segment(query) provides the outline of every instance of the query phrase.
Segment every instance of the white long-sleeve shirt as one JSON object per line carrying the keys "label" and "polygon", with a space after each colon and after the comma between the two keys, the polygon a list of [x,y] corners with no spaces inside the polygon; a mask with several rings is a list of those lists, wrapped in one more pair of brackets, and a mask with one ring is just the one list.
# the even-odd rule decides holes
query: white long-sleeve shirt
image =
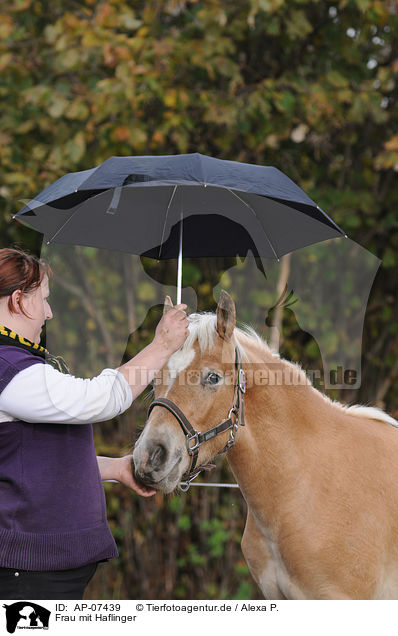
{"label": "white long-sleeve shirt", "polygon": [[38,423],[48,423],[83,424],[109,420],[129,408],[133,400],[131,389],[123,375],[114,369],[105,369],[97,376],[91,379],[77,378],[71,375],[62,373],[47,364],[36,363],[19,372],[9,383],[0,395],[0,423],[19,419],[27,422]]}

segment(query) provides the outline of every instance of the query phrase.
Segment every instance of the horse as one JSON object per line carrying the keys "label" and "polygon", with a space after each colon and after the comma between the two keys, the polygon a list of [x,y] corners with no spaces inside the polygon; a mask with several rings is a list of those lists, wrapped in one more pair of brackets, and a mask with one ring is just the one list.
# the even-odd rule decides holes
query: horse
{"label": "horse", "polygon": [[190,314],[189,336],[180,350],[174,353],[156,380],[154,398],[147,421],[133,451],[133,465],[137,479],[163,493],[172,493],[181,481],[192,478],[218,454],[226,451],[229,465],[247,504],[247,518],[241,544],[250,571],[266,599],[398,599],[398,422],[379,409],[361,405],[347,406],[331,399],[315,389],[300,366],[280,358],[251,327],[236,328],[236,310],[232,298],[222,290],[216,313]]}

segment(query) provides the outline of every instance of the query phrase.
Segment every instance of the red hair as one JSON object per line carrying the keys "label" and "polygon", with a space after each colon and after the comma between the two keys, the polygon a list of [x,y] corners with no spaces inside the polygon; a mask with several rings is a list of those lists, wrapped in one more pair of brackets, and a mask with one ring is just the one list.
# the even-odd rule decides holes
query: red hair
{"label": "red hair", "polygon": [[[8,308],[11,313],[16,313],[11,296],[16,290],[20,290],[23,294],[27,294],[39,287],[45,274],[50,275],[52,270],[45,261],[23,251],[19,249],[9,248],[0,249],[0,297],[9,297],[8,302]],[[19,300],[19,307],[23,314],[28,317],[24,310]]]}

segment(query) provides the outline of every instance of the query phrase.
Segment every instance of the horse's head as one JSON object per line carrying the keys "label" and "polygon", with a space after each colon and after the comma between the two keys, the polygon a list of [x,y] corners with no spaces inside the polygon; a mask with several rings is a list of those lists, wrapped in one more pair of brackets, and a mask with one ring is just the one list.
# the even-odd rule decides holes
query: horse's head
{"label": "horse's head", "polygon": [[[165,399],[163,405],[153,405],[146,425],[135,446],[133,457],[136,475],[143,482],[165,493],[173,492],[185,473],[190,470],[192,460],[188,450],[197,444],[194,438],[187,445],[187,437],[178,418],[164,406],[176,405],[196,432],[203,433],[227,420],[237,392],[235,382],[238,371],[235,361],[235,343],[234,331],[236,319],[234,302],[226,292],[222,291],[216,314],[193,314],[189,317],[190,333],[182,348],[171,357],[167,365],[155,380],[155,401]],[[230,438],[230,430],[223,430],[200,445],[196,465],[206,464],[218,453],[222,451]],[[234,412],[228,421],[234,421]]]}

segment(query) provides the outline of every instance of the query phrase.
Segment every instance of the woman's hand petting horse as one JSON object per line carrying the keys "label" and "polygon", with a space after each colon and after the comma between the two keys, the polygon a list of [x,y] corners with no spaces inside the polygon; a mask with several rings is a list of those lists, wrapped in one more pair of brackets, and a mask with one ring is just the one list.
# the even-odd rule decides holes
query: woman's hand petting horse
{"label": "woman's hand petting horse", "polygon": [[124,376],[131,388],[133,400],[151,383],[155,376],[167,363],[172,354],[182,346],[188,335],[188,321],[185,310],[187,306],[183,303],[170,308],[163,316],[157,325],[153,341],[132,359],[117,369]]}
{"label": "woman's hand petting horse", "polygon": [[188,306],[184,304],[179,304],[169,309],[163,316],[156,327],[153,345],[159,346],[163,350],[165,354],[170,356],[182,346],[188,334],[188,322],[185,310]]}

